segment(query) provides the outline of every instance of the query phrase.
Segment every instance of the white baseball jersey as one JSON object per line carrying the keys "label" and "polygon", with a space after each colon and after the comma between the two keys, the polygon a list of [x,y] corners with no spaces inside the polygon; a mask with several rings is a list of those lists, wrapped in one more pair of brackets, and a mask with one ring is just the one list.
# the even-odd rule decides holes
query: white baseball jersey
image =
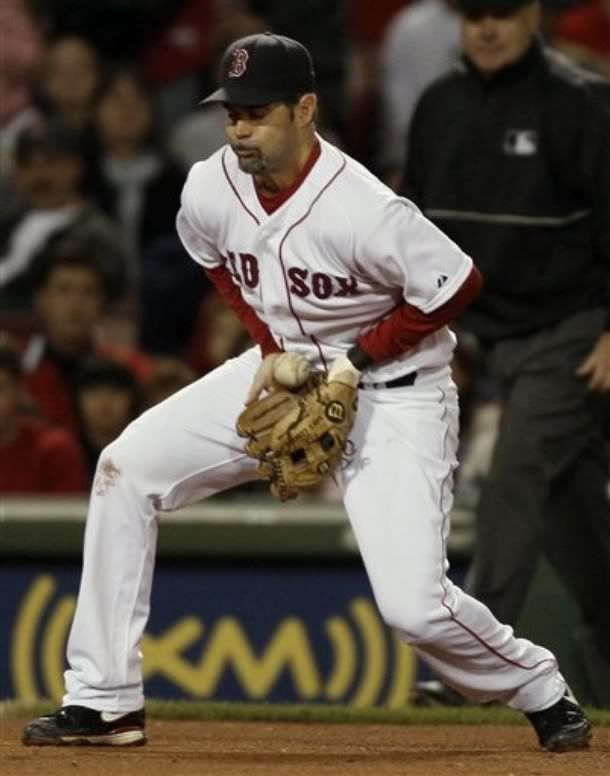
{"label": "white baseball jersey", "polygon": [[[259,202],[252,175],[242,172],[229,145],[192,168],[185,186],[177,224],[179,234],[190,255],[207,269],[227,266],[240,289],[245,302],[254,309],[282,348],[303,353],[318,367],[324,367],[355,344],[357,337],[374,326],[404,300],[428,314],[448,301],[472,271],[472,260],[420,213],[415,204],[398,196],[354,160],[320,138],[321,154],[305,180],[283,205],[269,216]],[[447,365],[455,342],[452,334],[445,326],[396,359],[372,366],[366,373],[370,380],[387,381],[411,371]]]}

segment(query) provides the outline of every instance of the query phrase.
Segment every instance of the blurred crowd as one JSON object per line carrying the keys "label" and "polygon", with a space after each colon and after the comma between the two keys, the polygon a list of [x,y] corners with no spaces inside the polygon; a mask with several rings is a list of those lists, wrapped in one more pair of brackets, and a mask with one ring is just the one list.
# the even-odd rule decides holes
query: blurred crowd
{"label": "blurred crowd", "polygon": [[[309,47],[316,64],[320,102],[319,131],[396,188],[405,162],[405,140],[414,106],[423,89],[449,66],[460,50],[459,23],[444,0],[290,0],[96,0],[3,0],[0,11],[3,46],[0,74],[0,417],[0,493],[86,492],[100,452],[133,418],[249,346],[248,336],[233,313],[219,301],[200,268],[184,253],[173,226],[188,167],[224,144],[224,113],[222,107],[197,108],[198,100],[215,86],[221,52],[235,38],[269,29],[299,39]],[[476,342],[463,335],[457,348],[454,371],[462,396],[463,446],[458,498],[471,502],[489,461],[500,411],[491,386],[480,372]],[[548,41],[590,68],[610,77],[610,0],[549,0],[545,6],[544,33]]]}

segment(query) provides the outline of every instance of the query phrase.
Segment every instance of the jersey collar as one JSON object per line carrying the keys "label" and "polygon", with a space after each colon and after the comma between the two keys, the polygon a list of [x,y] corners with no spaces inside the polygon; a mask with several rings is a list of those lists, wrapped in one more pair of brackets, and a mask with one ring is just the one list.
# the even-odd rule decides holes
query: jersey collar
{"label": "jersey collar", "polygon": [[321,146],[317,137],[305,164],[297,177],[289,187],[274,195],[267,195],[261,192],[255,183],[254,186],[260,204],[267,214],[270,215],[274,212],[296,192],[310,172],[321,154]]}

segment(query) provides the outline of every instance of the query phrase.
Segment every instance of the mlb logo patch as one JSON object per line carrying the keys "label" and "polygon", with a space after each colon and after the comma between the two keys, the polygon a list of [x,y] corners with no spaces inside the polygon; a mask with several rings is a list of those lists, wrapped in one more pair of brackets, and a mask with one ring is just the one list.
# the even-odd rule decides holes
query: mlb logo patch
{"label": "mlb logo patch", "polygon": [[536,154],[538,150],[539,140],[537,130],[530,130],[510,129],[505,134],[503,142],[503,150],[507,155],[522,156],[530,156]]}

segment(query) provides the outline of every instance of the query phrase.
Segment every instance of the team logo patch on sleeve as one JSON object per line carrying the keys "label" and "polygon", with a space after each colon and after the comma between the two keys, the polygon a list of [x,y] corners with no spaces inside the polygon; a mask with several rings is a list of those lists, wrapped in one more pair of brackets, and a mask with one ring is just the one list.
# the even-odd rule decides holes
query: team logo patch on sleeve
{"label": "team logo patch on sleeve", "polygon": [[240,77],[246,71],[249,54],[247,50],[243,48],[238,48],[233,51],[228,76],[233,78]]}

